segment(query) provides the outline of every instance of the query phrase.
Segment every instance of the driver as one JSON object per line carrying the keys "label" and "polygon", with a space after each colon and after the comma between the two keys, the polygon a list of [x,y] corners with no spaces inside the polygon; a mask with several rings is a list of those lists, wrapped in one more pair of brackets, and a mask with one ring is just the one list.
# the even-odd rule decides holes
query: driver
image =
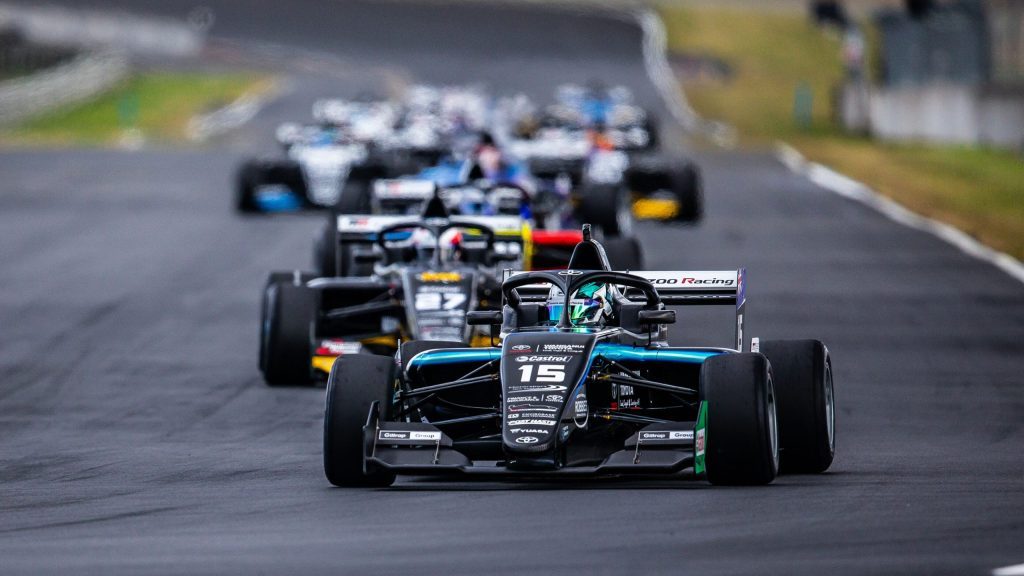
{"label": "driver", "polygon": [[[614,298],[614,287],[606,283],[590,282],[580,287],[570,301],[569,316],[570,325],[577,327],[601,327],[614,319],[614,310],[612,302]],[[549,292],[547,303],[548,319],[552,325],[557,324],[561,317],[565,301],[564,294],[560,288],[552,287]]]}

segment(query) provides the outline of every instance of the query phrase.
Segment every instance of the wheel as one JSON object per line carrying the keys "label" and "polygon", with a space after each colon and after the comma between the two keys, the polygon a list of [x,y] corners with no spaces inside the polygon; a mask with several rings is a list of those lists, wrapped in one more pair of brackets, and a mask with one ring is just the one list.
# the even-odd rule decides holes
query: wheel
{"label": "wheel", "polygon": [[394,386],[394,358],[389,356],[353,355],[339,357],[333,365],[328,379],[324,420],[323,454],[325,475],[332,485],[348,487],[379,487],[392,485],[395,474],[380,470],[364,472],[364,446],[363,429],[373,402],[379,402],[382,420],[390,417]]}
{"label": "wheel", "polygon": [[314,265],[321,277],[345,276],[344,271],[346,262],[341,262],[340,270],[338,264],[338,242],[336,230],[335,218],[328,218],[318,236],[314,248]]}
{"label": "wheel", "polygon": [[250,160],[242,164],[239,168],[236,174],[235,191],[235,207],[239,212],[246,213],[252,213],[260,211],[255,199],[255,189],[259,182],[261,172],[260,168],[255,162]]}
{"label": "wheel", "polygon": [[584,184],[577,211],[577,215],[581,223],[588,223],[600,229],[604,237],[610,238],[629,234],[632,228],[632,215],[627,196],[621,186],[604,184]]}
{"label": "wheel", "polygon": [[442,341],[417,340],[402,343],[400,350],[400,357],[404,366],[410,360],[419,353],[429,350],[448,348],[463,348],[467,345],[460,342]]}
{"label": "wheel", "polygon": [[783,473],[819,473],[828,469],[833,461],[835,450],[835,416],[832,368],[829,353],[824,344],[816,340],[769,340],[760,342],[760,350],[771,362],[778,404],[778,417],[781,469]]}
{"label": "wheel", "polygon": [[770,483],[778,473],[779,459],[776,408],[770,364],[761,353],[725,353],[708,359],[703,364],[700,375],[701,396],[707,403],[706,455],[705,460],[707,478],[713,485],[754,485]]}
{"label": "wheel", "polygon": [[[289,271],[287,272],[273,272],[269,274],[264,288],[261,305],[260,333],[259,344],[259,365],[261,372],[264,370],[266,359],[266,345],[267,339],[264,335],[266,323],[268,318],[270,305],[270,286],[276,283],[295,283],[295,271]],[[313,278],[313,275],[308,273],[299,273],[299,283],[304,283]]]}
{"label": "wheel", "polygon": [[622,236],[614,238],[606,239],[601,242],[613,270],[643,270],[643,258],[642,249],[637,238],[633,236]]}
{"label": "wheel", "polygon": [[683,167],[673,172],[672,177],[672,190],[680,205],[676,220],[678,221],[694,223],[701,220],[703,213],[703,187],[701,174],[697,166],[691,163],[686,163]]}
{"label": "wheel", "polygon": [[262,310],[260,367],[266,382],[271,386],[288,385],[307,385],[311,383],[310,366],[310,327],[315,311],[314,292],[301,282],[296,286],[293,273],[291,278],[272,278],[265,289]]}

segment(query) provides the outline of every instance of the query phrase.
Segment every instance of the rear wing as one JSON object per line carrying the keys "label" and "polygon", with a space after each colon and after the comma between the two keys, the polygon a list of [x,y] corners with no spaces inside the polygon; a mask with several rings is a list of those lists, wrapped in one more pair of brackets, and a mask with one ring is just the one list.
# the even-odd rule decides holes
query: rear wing
{"label": "rear wing", "polygon": [[[418,216],[362,215],[338,215],[336,223],[338,233],[344,235],[374,235],[383,229],[404,223],[412,225],[422,222],[422,218]],[[522,217],[501,215],[489,216],[468,215],[464,216],[451,216],[448,220],[452,225],[471,227],[475,225],[484,226],[493,230],[497,236],[507,237],[512,236],[520,237],[530,230],[528,224]]]}
{"label": "rear wing", "polygon": [[[664,304],[676,306],[681,305],[731,305],[735,307],[736,325],[736,350],[743,352],[744,331],[745,293],[746,269],[717,271],[627,271],[626,273],[643,278],[651,282]],[[527,300],[537,300],[546,298],[549,284],[535,284],[521,287],[517,290]],[[643,295],[634,289],[623,289],[623,296],[634,301],[643,301]],[[505,270],[504,280],[524,272],[518,271]],[[575,271],[563,271],[569,273]]]}

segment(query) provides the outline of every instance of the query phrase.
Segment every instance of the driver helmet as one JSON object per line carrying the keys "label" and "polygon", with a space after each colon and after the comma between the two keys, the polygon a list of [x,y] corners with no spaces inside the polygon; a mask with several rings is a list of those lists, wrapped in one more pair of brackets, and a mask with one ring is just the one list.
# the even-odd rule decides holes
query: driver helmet
{"label": "driver helmet", "polygon": [[453,262],[461,260],[463,237],[462,231],[456,228],[451,228],[442,233],[439,241],[440,253],[440,259],[444,262]]}
{"label": "driver helmet", "polygon": [[[590,282],[577,289],[575,294],[569,303],[569,320],[571,325],[579,327],[599,326],[604,324],[613,317],[613,287],[606,283]],[[550,322],[557,323],[561,317],[565,302],[564,294],[560,288],[552,287],[549,293],[547,303],[548,317]]]}
{"label": "driver helmet", "polygon": [[433,257],[437,242],[434,236],[430,231],[420,228],[416,228],[410,233],[409,243],[414,249],[418,258],[422,260],[428,260]]}

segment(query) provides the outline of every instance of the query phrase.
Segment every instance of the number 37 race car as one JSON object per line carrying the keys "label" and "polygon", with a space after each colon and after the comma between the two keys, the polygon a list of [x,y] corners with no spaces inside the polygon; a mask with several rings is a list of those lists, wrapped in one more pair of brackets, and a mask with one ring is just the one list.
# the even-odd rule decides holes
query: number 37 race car
{"label": "number 37 race car", "polygon": [[[359,355],[341,357],[334,363],[328,381],[324,427],[324,463],[327,479],[337,486],[388,486],[400,475],[451,475],[489,473],[507,476],[669,474],[687,471],[714,484],[766,485],[780,473],[818,473],[830,468],[835,444],[832,368],[827,348],[818,340],[750,341],[750,352],[744,346],[745,271],[705,272],[618,272],[610,270],[605,252],[584,227],[584,240],[577,245],[565,271],[507,272],[501,287],[503,310],[470,312],[466,320],[472,325],[491,326],[494,347],[467,348],[461,343],[418,341],[404,343],[394,357]],[[675,322],[675,305],[727,305],[735,308],[736,348],[669,347],[666,327]]]}

